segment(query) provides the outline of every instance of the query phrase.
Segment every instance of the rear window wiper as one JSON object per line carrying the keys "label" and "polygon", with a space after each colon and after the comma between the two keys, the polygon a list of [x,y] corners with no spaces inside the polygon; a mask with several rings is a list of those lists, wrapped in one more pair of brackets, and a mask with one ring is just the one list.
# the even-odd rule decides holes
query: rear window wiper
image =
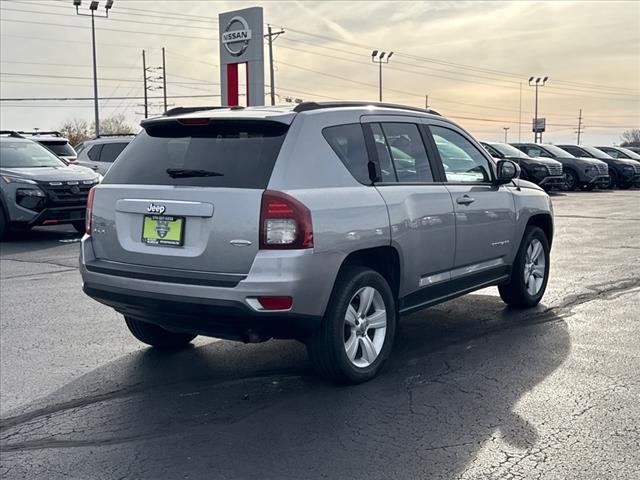
{"label": "rear window wiper", "polygon": [[166,170],[167,174],[173,178],[204,177],[223,176],[225,175],[219,172],[197,169],[188,169],[168,168]]}

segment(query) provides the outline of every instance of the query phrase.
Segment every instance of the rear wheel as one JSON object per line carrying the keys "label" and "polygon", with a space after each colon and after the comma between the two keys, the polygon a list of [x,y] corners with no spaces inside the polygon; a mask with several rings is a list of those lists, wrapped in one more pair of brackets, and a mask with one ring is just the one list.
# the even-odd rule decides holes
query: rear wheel
{"label": "rear wheel", "polygon": [[313,365],[322,376],[339,383],[361,383],[374,377],[378,372],[391,351],[396,325],[396,311],[394,297],[386,280],[378,273],[370,269],[359,267],[352,267],[343,272],[337,281],[323,321],[319,330],[313,333],[307,344],[309,355]]}
{"label": "rear wheel", "polygon": [[504,302],[511,306],[518,308],[529,308],[538,304],[545,292],[548,279],[550,262],[550,251],[547,237],[540,227],[529,226],[525,231],[521,245],[512,267],[510,283],[499,286],[499,293]]}
{"label": "rear wheel", "polygon": [[85,221],[76,221],[71,223],[73,227],[77,232],[82,234],[83,233],[86,231],[86,226]]}
{"label": "rear wheel", "polygon": [[125,317],[125,322],[131,333],[140,341],[156,348],[164,350],[177,350],[185,347],[197,336],[192,334],[172,332],[162,328],[154,324],[142,321],[126,316]]}
{"label": "rear wheel", "polygon": [[574,191],[578,188],[579,184],[579,180],[577,175],[574,171],[570,170],[566,170],[565,181],[566,187],[568,191]]}

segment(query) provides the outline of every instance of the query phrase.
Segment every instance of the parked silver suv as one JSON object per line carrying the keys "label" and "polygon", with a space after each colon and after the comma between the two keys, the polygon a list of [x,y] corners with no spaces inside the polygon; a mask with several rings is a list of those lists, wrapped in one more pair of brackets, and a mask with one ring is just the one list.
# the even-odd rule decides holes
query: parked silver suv
{"label": "parked silver suv", "polygon": [[87,212],[88,232],[81,244],[81,270],[86,294],[124,314],[127,326],[139,340],[159,348],[185,347],[197,334],[254,342],[275,338],[296,338],[306,343],[313,363],[320,373],[338,382],[360,382],[374,377],[390,353],[399,316],[490,285],[498,285],[503,299],[514,307],[532,307],[540,301],[547,283],[553,229],[552,206],[546,192],[530,182],[517,180],[519,166],[508,160],[496,162],[462,127],[426,110],[382,104],[309,102],[292,107],[209,109],[175,108],[162,117],[142,121],[143,130],[115,162],[101,185],[92,190]]}

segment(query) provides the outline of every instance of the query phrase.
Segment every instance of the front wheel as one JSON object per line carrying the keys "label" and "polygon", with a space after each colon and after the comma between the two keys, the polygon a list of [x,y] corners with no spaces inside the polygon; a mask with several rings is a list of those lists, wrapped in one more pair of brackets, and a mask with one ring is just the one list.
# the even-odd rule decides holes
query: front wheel
{"label": "front wheel", "polygon": [[579,180],[577,174],[571,170],[567,170],[565,173],[565,184],[568,191],[574,191],[578,188],[579,184]]}
{"label": "front wheel", "polygon": [[313,333],[307,344],[310,359],[316,370],[323,376],[337,383],[360,383],[375,377],[391,351],[396,327],[396,311],[394,297],[386,280],[376,271],[360,267],[353,267],[342,272],[337,281],[320,328]]}
{"label": "front wheel", "polygon": [[613,170],[609,170],[609,183],[608,188],[613,189],[615,189],[618,184],[617,174]]}
{"label": "front wheel", "polygon": [[140,341],[161,350],[177,350],[185,347],[197,336],[192,334],[173,332],[169,331],[151,323],[125,316],[125,322],[131,333]]}
{"label": "front wheel", "polygon": [[534,226],[528,226],[525,231],[519,251],[513,264],[510,283],[499,286],[499,293],[504,302],[513,307],[520,308],[530,308],[538,304],[545,292],[548,279],[550,263],[550,250],[548,240],[542,229]]}

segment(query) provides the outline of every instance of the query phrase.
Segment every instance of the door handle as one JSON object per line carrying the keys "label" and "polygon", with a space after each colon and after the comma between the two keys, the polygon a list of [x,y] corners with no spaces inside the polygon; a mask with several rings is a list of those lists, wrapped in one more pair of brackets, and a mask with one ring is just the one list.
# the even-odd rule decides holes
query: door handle
{"label": "door handle", "polygon": [[463,195],[463,196],[456,199],[456,201],[458,204],[465,205],[469,205],[475,201],[475,199],[470,197],[467,195]]}

